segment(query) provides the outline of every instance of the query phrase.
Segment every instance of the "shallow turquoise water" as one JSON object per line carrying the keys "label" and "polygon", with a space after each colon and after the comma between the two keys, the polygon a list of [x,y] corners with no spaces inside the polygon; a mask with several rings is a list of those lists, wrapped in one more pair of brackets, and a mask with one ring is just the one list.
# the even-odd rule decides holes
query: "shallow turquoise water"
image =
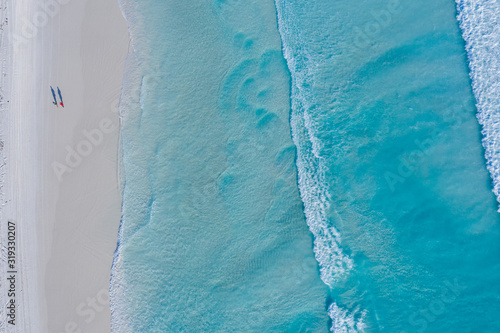
{"label": "shallow turquoise water", "polygon": [[299,332],[328,330],[327,288],[318,276],[318,268],[312,248],[312,237],[307,228],[296,180],[295,149],[289,129],[289,77],[281,48],[272,1],[248,4],[201,1],[195,3],[142,1],[139,9],[131,2],[126,9],[136,23],[133,32],[136,54],[129,57],[126,97],[122,99],[123,127],[124,200],[121,239],[113,280],[113,308],[114,332],[193,332],[286,331]]}
{"label": "shallow turquoise water", "polygon": [[225,0],[188,2],[148,0],[139,2],[130,0],[122,2],[133,40],[122,99],[123,180],[124,184],[123,218],[111,284],[114,332],[434,332],[500,332],[500,267],[496,259],[500,254],[499,219],[484,156],[464,44],[456,18],[455,3],[443,0],[339,1],[247,1]]}

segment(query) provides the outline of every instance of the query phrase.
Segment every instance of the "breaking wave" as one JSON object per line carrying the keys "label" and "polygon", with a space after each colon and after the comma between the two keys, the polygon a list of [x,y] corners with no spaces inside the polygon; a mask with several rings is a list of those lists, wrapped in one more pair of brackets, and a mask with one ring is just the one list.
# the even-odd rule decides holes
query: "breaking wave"
{"label": "breaking wave", "polygon": [[456,0],[458,13],[457,18],[459,22],[469,61],[470,74],[474,94],[476,99],[477,117],[482,127],[483,143],[488,170],[493,180],[493,191],[500,203],[500,43],[500,6],[496,0],[485,0],[481,1],[469,0]]}
{"label": "breaking wave", "polygon": [[[294,52],[294,41],[290,42],[294,37],[291,26],[295,20],[291,17],[285,17],[283,5],[276,1],[279,30],[283,46],[283,53],[287,63],[291,78],[291,99],[292,109],[290,118],[293,139],[297,149],[298,182],[308,226],[314,236],[314,251],[316,259],[319,263],[321,278],[330,288],[334,288],[336,283],[344,279],[353,268],[353,260],[342,251],[341,244],[341,236],[335,227],[331,225],[328,215],[331,200],[327,182],[325,178],[327,169],[325,160],[321,154],[323,145],[317,134],[317,125],[315,119],[315,108],[318,104],[314,100],[312,89],[314,85],[316,64],[313,55],[300,43],[300,52]],[[340,308],[336,303],[332,303],[329,308],[329,315],[332,320],[331,332],[359,332],[364,330],[364,319],[366,312],[358,309],[352,311]]]}

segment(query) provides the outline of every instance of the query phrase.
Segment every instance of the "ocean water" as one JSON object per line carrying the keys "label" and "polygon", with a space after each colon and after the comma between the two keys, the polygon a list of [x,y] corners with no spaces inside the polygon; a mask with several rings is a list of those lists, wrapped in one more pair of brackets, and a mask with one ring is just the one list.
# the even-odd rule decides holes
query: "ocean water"
{"label": "ocean water", "polygon": [[130,1],[121,4],[131,25],[134,53],[129,55],[121,108],[123,124],[123,217],[112,282],[113,332],[263,332],[267,331],[320,332],[328,330],[328,288],[320,279],[312,248],[313,238],[307,227],[297,183],[296,150],[290,131],[290,79],[282,53],[273,1],[252,3],[200,1],[193,2],[167,1]]}
{"label": "ocean water", "polygon": [[498,111],[500,107],[500,76],[499,72],[500,48],[498,41],[500,37],[500,26],[498,22],[500,15],[500,4],[494,0],[476,2],[461,0],[457,0],[458,18],[467,49],[470,70],[470,74],[478,112],[478,120],[482,126],[483,144],[486,154],[487,166],[493,180],[493,191],[500,202],[500,149],[499,145],[500,131],[500,116]]}
{"label": "ocean water", "polygon": [[192,2],[148,0],[123,0],[121,5],[129,24],[132,39],[120,109],[122,116],[122,148],[123,216],[111,282],[112,332],[500,332],[500,242],[499,217],[492,183],[495,157],[494,134],[488,130],[489,118],[481,116],[483,74],[475,75],[474,59],[476,23],[466,24],[473,13],[485,20],[482,8],[466,1],[455,2],[442,0],[371,0],[337,1],[255,0],[203,0]]}
{"label": "ocean water", "polygon": [[[498,294],[500,271],[495,259],[499,254],[498,216],[494,197],[491,192],[491,180],[486,170],[479,125],[475,117],[475,103],[468,74],[467,56],[456,18],[455,4],[448,1],[312,1],[307,3],[277,0],[279,23],[284,45],[284,51],[292,76],[292,126],[298,149],[301,189],[306,207],[318,202],[316,195],[310,195],[311,188],[320,188],[328,209],[307,219],[312,230],[325,224],[342,238],[336,245],[353,263],[340,274],[322,277],[332,288],[334,302],[330,311],[337,331],[354,331],[361,321],[370,332],[492,332],[500,330]],[[323,272],[338,266],[339,256],[334,254],[330,263],[317,254]],[[322,232],[315,239],[324,237]]]}

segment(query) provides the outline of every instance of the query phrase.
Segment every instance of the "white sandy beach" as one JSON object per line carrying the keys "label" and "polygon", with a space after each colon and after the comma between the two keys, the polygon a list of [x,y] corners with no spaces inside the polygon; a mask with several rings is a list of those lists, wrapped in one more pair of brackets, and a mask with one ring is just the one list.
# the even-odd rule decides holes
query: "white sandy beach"
{"label": "white sandy beach", "polygon": [[[16,269],[16,326],[10,325],[2,318],[6,332],[110,332],[109,287],[110,272],[121,214],[121,193],[119,181],[119,120],[117,110],[129,40],[126,23],[116,0],[17,0],[8,2],[10,40],[14,45],[8,77],[10,95],[7,117],[3,119],[5,148],[7,158],[6,171],[5,205],[1,213],[2,223],[1,231],[4,242],[7,235],[6,221],[15,221],[17,230]],[[64,100],[65,108],[53,106],[50,86],[60,87]],[[0,300],[9,301],[3,284]],[[8,270],[4,261],[2,269]]]}

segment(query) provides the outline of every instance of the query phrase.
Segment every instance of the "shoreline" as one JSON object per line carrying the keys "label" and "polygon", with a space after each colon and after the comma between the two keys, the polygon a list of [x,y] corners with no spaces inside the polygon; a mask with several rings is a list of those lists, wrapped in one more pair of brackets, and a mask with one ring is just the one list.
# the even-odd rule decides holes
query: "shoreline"
{"label": "shoreline", "polygon": [[[9,9],[11,45],[16,44],[12,57],[11,96],[5,124],[9,131],[4,134],[7,159],[6,187],[5,192],[7,203],[2,212],[3,220],[15,221],[18,229],[19,277],[17,281],[17,322],[15,327],[7,328],[6,332],[90,332],[105,332],[110,330],[109,284],[113,254],[117,244],[118,228],[121,215],[121,189],[119,175],[119,119],[117,110],[129,40],[127,25],[116,0],[88,0],[84,1],[56,0],[48,5],[44,1],[22,0],[11,4]],[[49,86],[60,87],[64,98],[65,108],[53,106]],[[30,36],[26,32],[30,22],[37,22],[37,27]],[[5,238],[5,223],[1,235]],[[3,289],[1,299],[6,295]]]}

